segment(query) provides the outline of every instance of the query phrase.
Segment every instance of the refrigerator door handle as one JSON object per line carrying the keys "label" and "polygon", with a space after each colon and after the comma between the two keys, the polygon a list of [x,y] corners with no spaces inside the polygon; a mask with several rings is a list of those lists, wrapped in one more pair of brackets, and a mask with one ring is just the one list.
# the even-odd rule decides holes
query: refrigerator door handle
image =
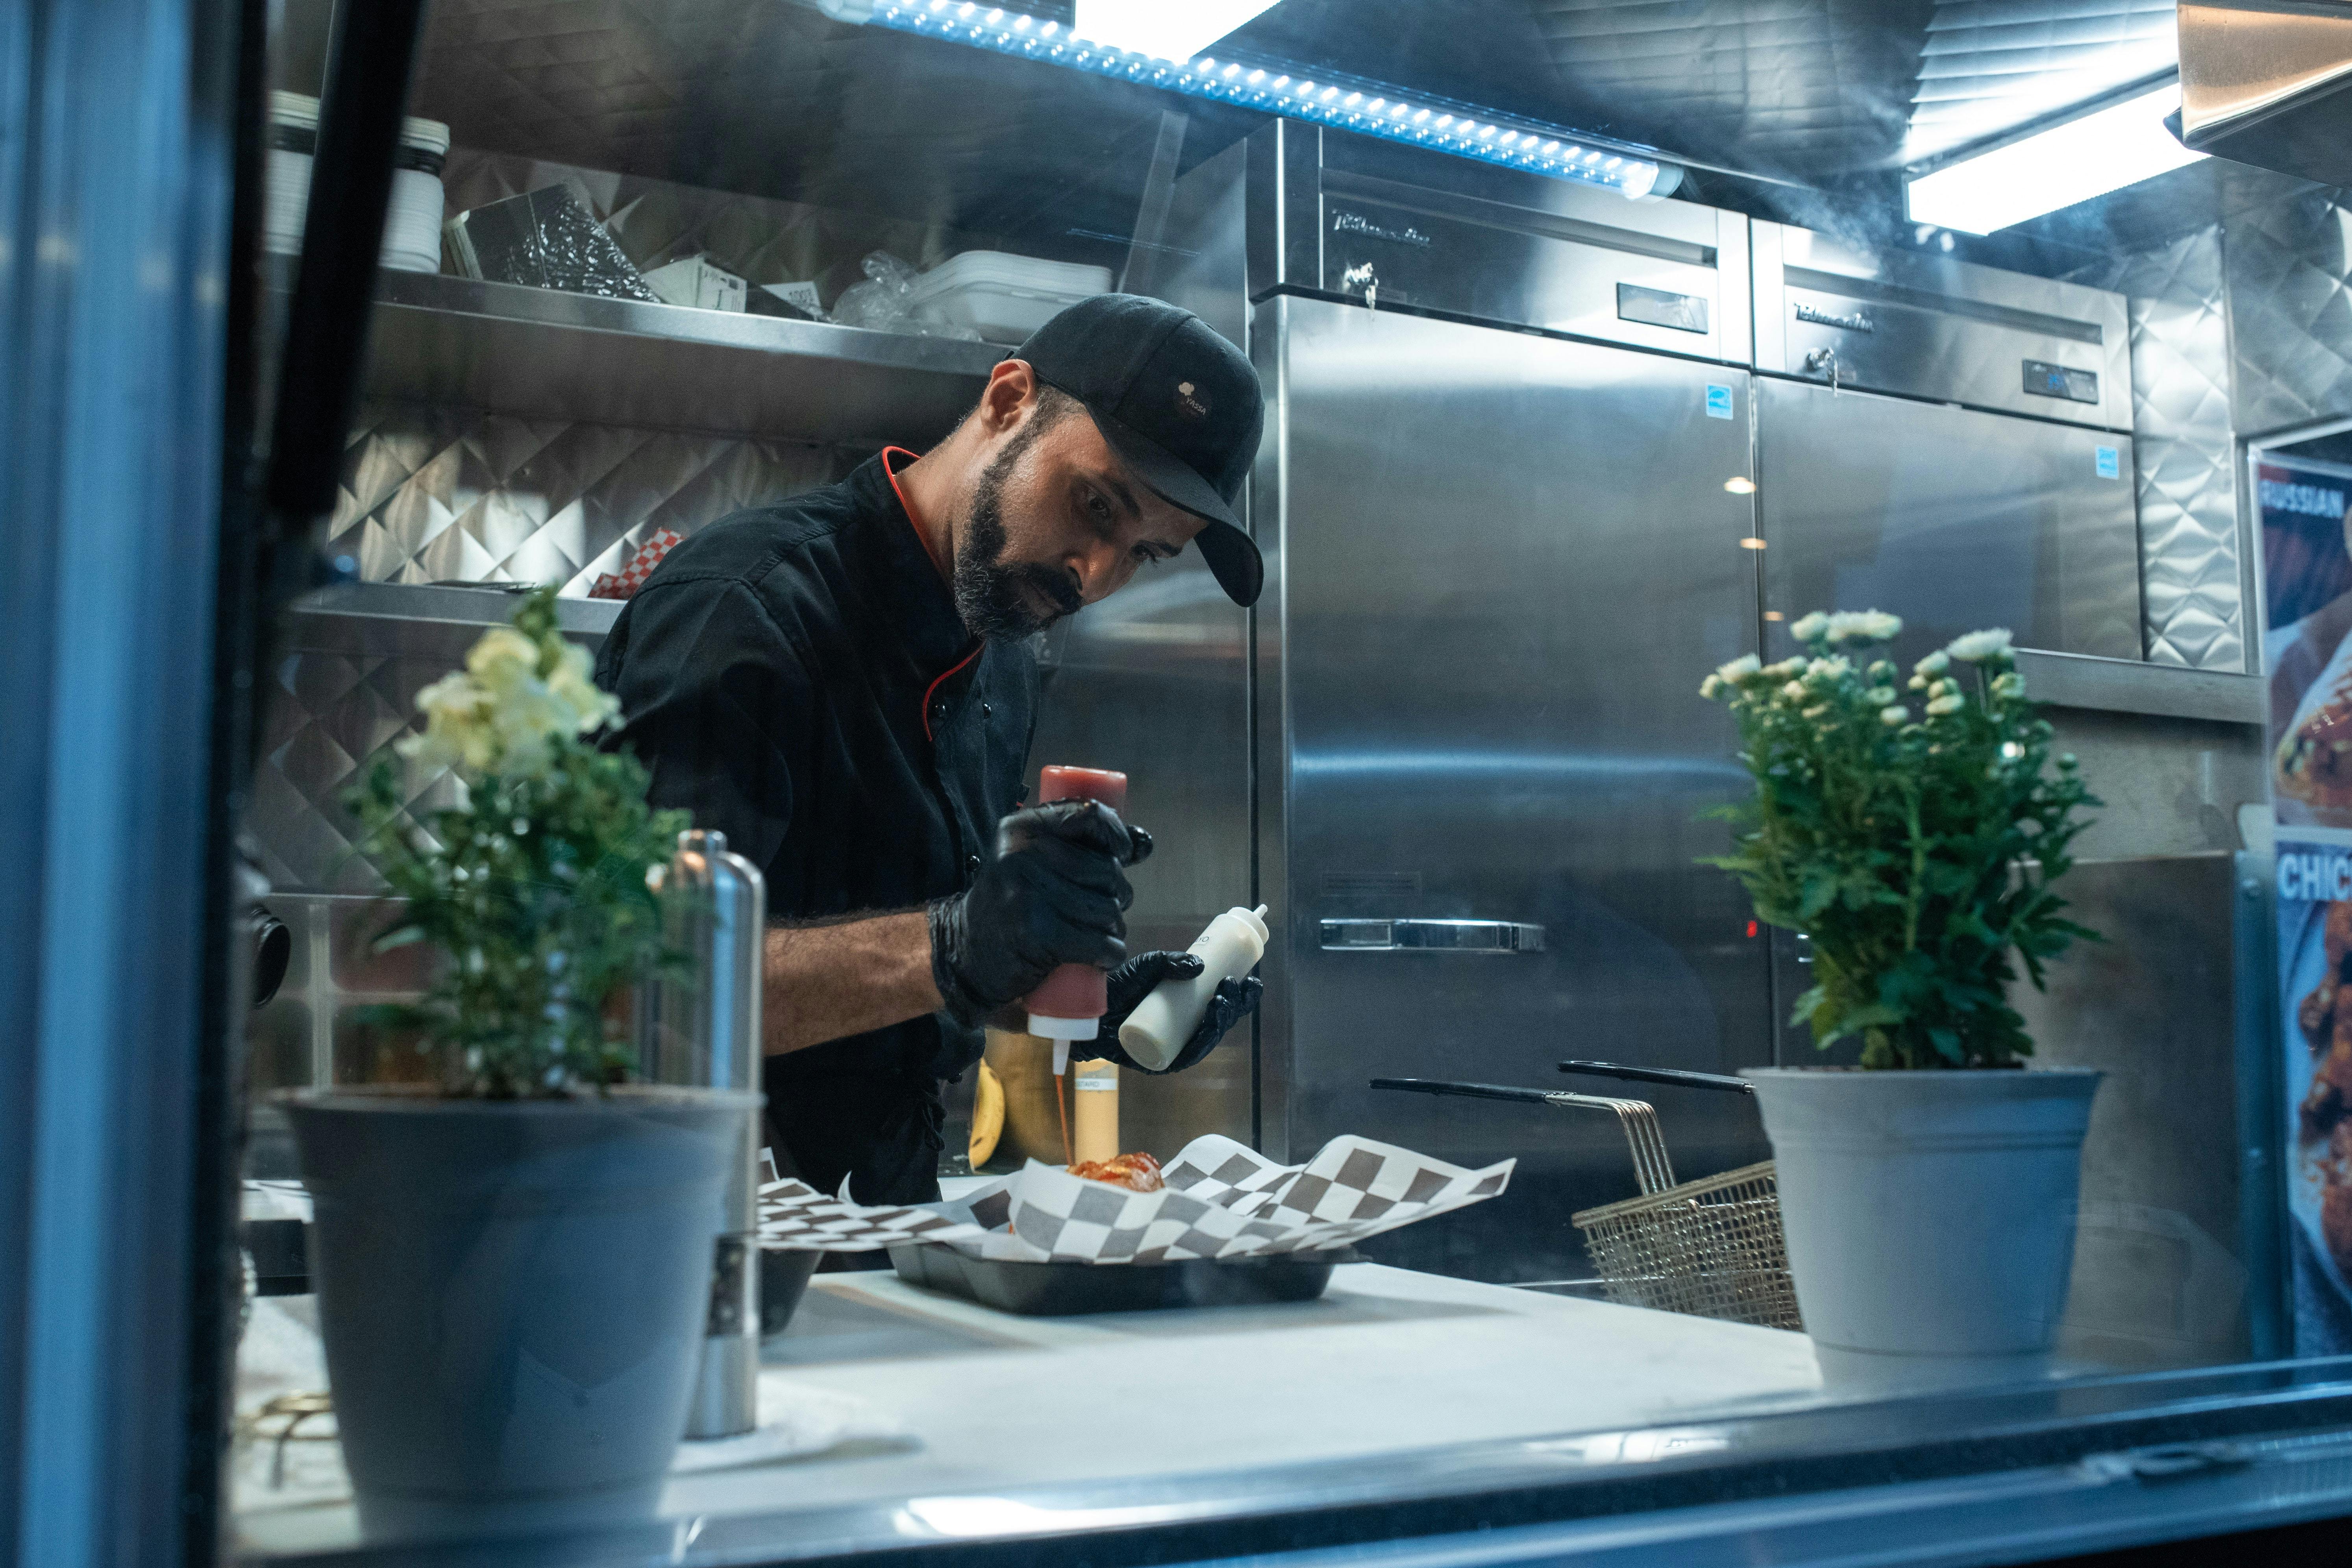
{"label": "refrigerator door handle", "polygon": [[1402,918],[1398,919],[1348,918],[1320,921],[1320,947],[1329,951],[1433,951],[1498,955],[1543,952],[1545,929],[1541,925],[1483,920]]}

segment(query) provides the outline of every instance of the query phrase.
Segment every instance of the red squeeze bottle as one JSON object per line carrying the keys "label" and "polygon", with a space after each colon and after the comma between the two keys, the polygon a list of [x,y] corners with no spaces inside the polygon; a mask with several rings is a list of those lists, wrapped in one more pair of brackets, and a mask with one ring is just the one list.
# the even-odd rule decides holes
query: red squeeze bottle
{"label": "red squeeze bottle", "polygon": [[[1057,1076],[1066,1070],[1070,1040],[1096,1039],[1101,1018],[1108,1006],[1105,971],[1087,964],[1066,964],[1055,968],[1025,1000],[1031,1033],[1055,1040],[1055,1071]],[[1046,766],[1040,770],[1040,805],[1076,800],[1097,800],[1117,811],[1124,810],[1129,777],[1121,772],[1066,766]]]}

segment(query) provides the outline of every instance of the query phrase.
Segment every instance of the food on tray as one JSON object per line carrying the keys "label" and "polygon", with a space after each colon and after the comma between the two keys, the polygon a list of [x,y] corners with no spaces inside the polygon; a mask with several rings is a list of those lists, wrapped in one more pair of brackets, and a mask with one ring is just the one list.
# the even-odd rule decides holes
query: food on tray
{"label": "food on tray", "polygon": [[2306,707],[2279,747],[2273,764],[2279,790],[2319,809],[2352,809],[2352,669],[2338,669],[2321,701]]}
{"label": "food on tray", "polygon": [[1081,1178],[1122,1186],[1133,1191],[1145,1193],[1161,1190],[1164,1185],[1159,1162],[1150,1154],[1139,1152],[1118,1155],[1108,1160],[1078,1163],[1067,1167],[1069,1173]]}
{"label": "food on tray", "polygon": [[2297,1010],[2297,1021],[2310,1049],[2315,1053],[2327,1046],[2331,1036],[2337,986],[2332,975],[2301,1001]]}
{"label": "food on tray", "polygon": [[2344,995],[2340,983],[2322,982],[2298,1009],[2298,1020],[2314,1016],[2325,998],[2328,1010],[2316,1031],[2305,1030],[2317,1061],[2301,1111],[2303,1138],[2308,1144],[2328,1137],[2352,1109],[2352,1008],[2340,1005]]}
{"label": "food on tray", "polygon": [[2341,1271],[2352,1276],[2352,1120],[2339,1120],[2328,1137],[2324,1155],[2315,1161],[2323,1180],[2320,1219],[2321,1237]]}
{"label": "food on tray", "polygon": [[2316,1061],[2299,1114],[2303,1157],[2321,1184],[2320,1238],[2342,1273],[2352,1278],[2352,1005],[2347,1005],[2345,971],[2352,957],[2352,900],[2330,903],[2324,928],[2325,967],[2319,982],[2297,1005],[2296,1020]]}

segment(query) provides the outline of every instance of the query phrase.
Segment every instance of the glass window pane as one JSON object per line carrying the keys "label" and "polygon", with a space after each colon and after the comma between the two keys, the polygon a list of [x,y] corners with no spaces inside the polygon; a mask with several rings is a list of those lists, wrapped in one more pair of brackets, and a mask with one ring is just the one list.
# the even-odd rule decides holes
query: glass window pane
{"label": "glass window pane", "polygon": [[[2017,63],[1994,26],[1942,11],[1792,24],[1550,4],[997,6],[822,0],[632,11],[442,0],[424,23],[339,490],[266,667],[247,840],[291,956],[246,1031],[245,1317],[227,1496],[249,1558],[531,1534],[712,1561],[1079,1535],[1168,1560],[1515,1527],[1769,1534],[1796,1561],[1909,1531],[2023,1558],[2263,1525],[2331,1508],[2352,1323],[2351,1052],[2336,1027],[2352,881],[2339,770],[2352,429],[2342,212],[2325,172],[2191,155],[2162,124],[2197,73],[2167,15]],[[290,0],[273,45],[265,276],[277,308],[292,297],[333,48],[328,5]]]}

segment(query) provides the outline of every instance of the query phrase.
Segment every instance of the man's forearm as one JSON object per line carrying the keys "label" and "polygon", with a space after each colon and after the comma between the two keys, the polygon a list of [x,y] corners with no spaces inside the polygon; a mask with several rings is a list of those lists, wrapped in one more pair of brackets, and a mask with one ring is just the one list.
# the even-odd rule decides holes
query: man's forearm
{"label": "man's forearm", "polygon": [[818,925],[770,927],[764,944],[762,1029],[765,1054],[779,1055],[918,1018],[940,1008],[942,1002],[931,974],[929,933],[926,913],[919,910]]}

